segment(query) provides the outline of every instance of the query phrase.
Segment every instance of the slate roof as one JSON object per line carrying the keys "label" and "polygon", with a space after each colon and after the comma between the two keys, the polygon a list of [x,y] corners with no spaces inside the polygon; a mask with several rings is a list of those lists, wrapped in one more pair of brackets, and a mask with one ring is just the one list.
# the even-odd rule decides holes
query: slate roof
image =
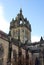
{"label": "slate roof", "polygon": [[[20,44],[20,47],[26,50],[29,50],[30,52],[37,53],[41,51],[40,47],[39,46],[37,47],[33,45],[38,45],[39,44],[40,46],[40,41],[35,43],[24,44],[15,39],[12,39],[14,45],[15,45],[19,46]],[[44,44],[43,41],[44,43],[44,39],[41,44]],[[33,46],[33,47],[32,48],[32,46]]]}
{"label": "slate roof", "polygon": [[8,41],[8,34],[7,34],[4,32],[0,30],[0,38],[1,38]]}

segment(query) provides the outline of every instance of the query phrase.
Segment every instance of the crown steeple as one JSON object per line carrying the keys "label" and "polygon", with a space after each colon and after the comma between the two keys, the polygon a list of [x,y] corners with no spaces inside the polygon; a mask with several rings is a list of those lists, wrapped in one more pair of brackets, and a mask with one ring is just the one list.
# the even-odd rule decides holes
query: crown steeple
{"label": "crown steeple", "polygon": [[[24,43],[26,42],[24,41],[28,40],[30,43],[31,39],[31,25],[27,19],[26,17],[25,19],[22,13],[22,9],[20,7],[20,11],[17,15],[15,19],[15,21],[13,18],[10,24],[10,26],[11,34],[12,38],[18,39],[18,37],[20,37],[20,41]],[[20,29],[20,33],[19,31]]]}

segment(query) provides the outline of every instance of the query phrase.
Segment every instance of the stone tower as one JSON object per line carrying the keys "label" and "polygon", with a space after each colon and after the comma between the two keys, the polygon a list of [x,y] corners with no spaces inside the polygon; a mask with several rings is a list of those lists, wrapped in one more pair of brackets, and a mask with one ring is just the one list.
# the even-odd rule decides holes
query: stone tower
{"label": "stone tower", "polygon": [[20,9],[20,13],[18,13],[15,19],[15,21],[13,18],[10,24],[10,29],[12,38],[17,39],[18,39],[18,35],[20,37],[20,41],[23,43],[25,43],[26,40],[28,40],[28,42],[31,42],[31,26],[28,20],[27,19],[26,17],[25,19],[22,13],[22,9]]}

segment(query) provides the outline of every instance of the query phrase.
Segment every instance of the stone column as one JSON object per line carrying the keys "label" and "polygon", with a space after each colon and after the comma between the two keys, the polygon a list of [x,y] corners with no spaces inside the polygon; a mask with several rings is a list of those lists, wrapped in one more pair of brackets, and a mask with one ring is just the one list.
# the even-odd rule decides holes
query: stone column
{"label": "stone column", "polygon": [[44,65],[44,48],[42,54],[43,52],[43,65]]}
{"label": "stone column", "polygon": [[42,52],[39,53],[40,65],[43,65],[43,57]]}
{"label": "stone column", "polygon": [[29,65],[29,57],[28,48],[26,51],[26,65]]}
{"label": "stone column", "polygon": [[34,61],[33,52],[32,53],[32,65],[34,65]]}
{"label": "stone column", "polygon": [[18,65],[22,65],[22,52],[20,47],[18,47]]}
{"label": "stone column", "polygon": [[12,46],[12,40],[10,36],[8,40],[9,40],[9,48],[8,52],[9,50],[8,57],[7,65],[11,65],[11,58]]}

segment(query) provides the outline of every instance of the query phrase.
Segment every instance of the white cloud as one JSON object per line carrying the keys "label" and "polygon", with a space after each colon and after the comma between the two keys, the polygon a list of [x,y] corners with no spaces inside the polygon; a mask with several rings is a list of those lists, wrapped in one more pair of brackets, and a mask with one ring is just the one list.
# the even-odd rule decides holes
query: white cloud
{"label": "white cloud", "polygon": [[9,24],[5,18],[4,15],[4,8],[1,4],[0,6],[0,30],[1,30],[8,33],[9,29]]}
{"label": "white cloud", "polygon": [[40,41],[40,37],[38,36],[32,36],[31,39],[32,42],[36,42]]}

